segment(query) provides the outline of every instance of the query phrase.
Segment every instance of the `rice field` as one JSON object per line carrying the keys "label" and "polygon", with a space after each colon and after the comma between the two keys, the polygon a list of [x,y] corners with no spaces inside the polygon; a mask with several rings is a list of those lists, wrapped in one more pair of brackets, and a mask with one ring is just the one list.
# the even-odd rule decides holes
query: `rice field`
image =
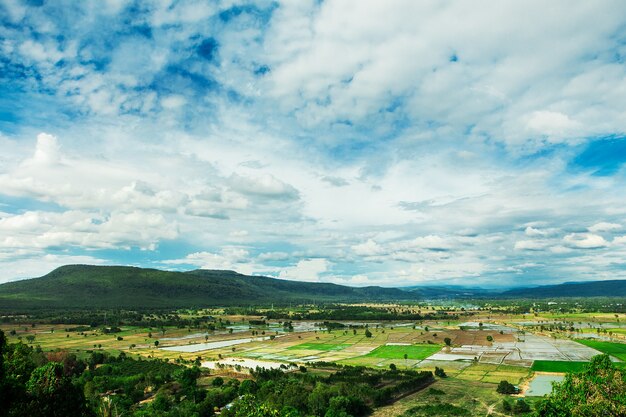
{"label": "rice field", "polygon": [[405,359],[406,354],[406,359],[415,360],[423,360],[440,350],[442,346],[436,345],[384,345],[378,347],[366,355],[364,356],[368,357],[386,359]]}
{"label": "rice field", "polygon": [[601,352],[606,353],[610,355],[623,361],[626,361],[626,344],[620,343],[608,342],[592,340],[583,339],[577,341],[582,344],[597,350]]}
{"label": "rice field", "polygon": [[341,343],[337,344],[333,343],[304,343],[288,347],[287,350],[313,350],[329,352],[342,350],[352,345],[346,344]]}
{"label": "rice field", "polygon": [[536,360],[533,364],[531,370],[538,372],[551,372],[558,373],[575,372],[581,372],[588,363],[589,362],[562,361],[540,360]]}

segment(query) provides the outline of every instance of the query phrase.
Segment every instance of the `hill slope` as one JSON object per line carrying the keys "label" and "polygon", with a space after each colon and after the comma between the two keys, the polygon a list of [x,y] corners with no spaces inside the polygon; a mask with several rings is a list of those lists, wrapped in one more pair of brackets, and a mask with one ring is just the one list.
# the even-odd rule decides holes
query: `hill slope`
{"label": "hill slope", "polygon": [[8,283],[0,285],[0,309],[65,308],[164,308],[239,305],[298,302],[343,301],[375,301],[416,299],[418,294],[392,288],[372,287],[357,288],[325,283],[308,283],[257,276],[247,276],[231,271],[199,270],[187,272],[175,272],[131,267],[113,266],[68,265],[57,269],[43,277]]}
{"label": "hill slope", "polygon": [[533,288],[520,288],[502,292],[501,296],[509,298],[545,298],[568,297],[626,297],[626,280],[609,280],[605,281],[581,282],[565,283],[556,285],[542,286]]}

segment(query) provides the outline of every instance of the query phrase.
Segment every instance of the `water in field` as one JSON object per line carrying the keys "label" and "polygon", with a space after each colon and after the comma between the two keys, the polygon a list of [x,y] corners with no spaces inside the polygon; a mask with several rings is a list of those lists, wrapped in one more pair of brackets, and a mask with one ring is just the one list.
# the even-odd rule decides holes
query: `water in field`
{"label": "water in field", "polygon": [[248,343],[255,341],[263,341],[271,339],[268,335],[264,337],[248,338],[226,340],[203,343],[199,343],[187,345],[166,347],[161,348],[161,350],[190,353],[226,347],[233,346],[241,344]]}
{"label": "water in field", "polygon": [[564,380],[564,376],[560,375],[536,375],[531,381],[528,389],[524,395],[527,396],[543,396],[548,394],[552,392],[552,382],[560,382]]}
{"label": "water in field", "polygon": [[167,341],[174,341],[192,339],[203,337],[209,334],[205,332],[203,333],[195,333],[182,336],[174,337],[165,337],[158,339],[162,342]]}

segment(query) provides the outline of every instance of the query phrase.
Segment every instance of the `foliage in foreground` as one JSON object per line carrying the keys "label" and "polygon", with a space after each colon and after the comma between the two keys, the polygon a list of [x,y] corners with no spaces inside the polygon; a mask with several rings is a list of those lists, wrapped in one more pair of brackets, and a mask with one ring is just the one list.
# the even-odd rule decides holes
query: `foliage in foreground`
{"label": "foliage in foreground", "polygon": [[608,355],[600,355],[593,358],[589,365],[581,373],[568,373],[563,383],[555,384],[551,394],[537,404],[536,414],[541,417],[621,417],[626,416],[626,371],[622,369],[617,369]]}
{"label": "foliage in foreground", "polygon": [[254,380],[245,380],[214,378],[207,388],[197,384],[203,371],[196,367],[187,367],[161,360],[134,359],[122,353],[114,357],[101,351],[92,351],[87,360],[81,360],[71,353],[60,351],[47,353],[22,343],[7,344],[4,333],[0,330],[0,417],[96,417],[211,417],[217,409],[226,417],[274,416],[293,417],[309,416],[326,417],[366,416],[373,408],[425,387],[435,380],[430,371],[398,370],[375,370],[363,367],[353,367],[322,363],[312,365],[314,370],[310,371],[303,367],[294,372],[258,369],[254,374]]}

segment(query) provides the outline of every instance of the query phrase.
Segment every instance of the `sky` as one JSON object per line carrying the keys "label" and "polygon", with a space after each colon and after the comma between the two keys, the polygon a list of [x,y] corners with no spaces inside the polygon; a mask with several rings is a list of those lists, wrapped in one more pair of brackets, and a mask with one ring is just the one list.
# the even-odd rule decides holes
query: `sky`
{"label": "sky", "polygon": [[626,3],[621,1],[347,1],[88,1],[0,0],[0,282],[40,276],[63,264],[118,264],[175,270],[222,269],[286,279],[364,286],[455,285],[505,287],[626,278]]}

